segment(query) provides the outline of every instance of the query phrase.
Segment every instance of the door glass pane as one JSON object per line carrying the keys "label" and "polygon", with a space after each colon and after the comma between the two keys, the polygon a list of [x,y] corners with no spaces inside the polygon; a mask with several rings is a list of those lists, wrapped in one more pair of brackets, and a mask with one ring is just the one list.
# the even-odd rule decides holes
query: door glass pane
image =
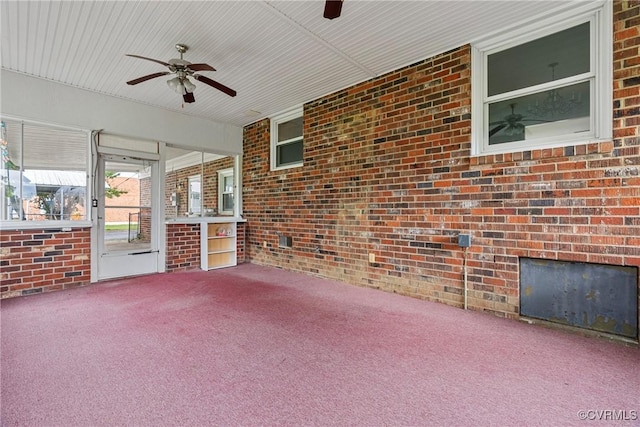
{"label": "door glass pane", "polygon": [[105,165],[104,230],[104,252],[121,251],[142,251],[151,250],[151,173],[150,166],[143,161],[133,161],[129,163],[122,163],[107,161]]}
{"label": "door glass pane", "polygon": [[590,81],[554,90],[551,90],[494,103],[489,105],[489,145],[493,145],[521,140],[573,134],[579,132],[585,132],[590,130]]}
{"label": "door glass pane", "polygon": [[488,75],[488,95],[490,96],[536,85],[584,73],[590,71],[590,22],[586,23],[492,54],[487,57]]}

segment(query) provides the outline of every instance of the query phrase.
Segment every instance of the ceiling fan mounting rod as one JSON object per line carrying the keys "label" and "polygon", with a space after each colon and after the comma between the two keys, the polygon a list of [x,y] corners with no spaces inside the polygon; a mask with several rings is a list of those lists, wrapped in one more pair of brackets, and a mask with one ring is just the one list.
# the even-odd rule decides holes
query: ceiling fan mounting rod
{"label": "ceiling fan mounting rod", "polygon": [[188,50],[188,46],[187,46],[183,44],[176,44],[175,46],[176,50],[180,53],[180,59],[183,59],[183,54]]}

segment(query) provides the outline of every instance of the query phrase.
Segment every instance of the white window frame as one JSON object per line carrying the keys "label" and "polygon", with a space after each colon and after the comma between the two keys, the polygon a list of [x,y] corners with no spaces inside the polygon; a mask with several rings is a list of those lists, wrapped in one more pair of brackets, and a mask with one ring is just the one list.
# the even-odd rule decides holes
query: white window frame
{"label": "white window frame", "polygon": [[[278,124],[292,120],[303,116],[303,107],[300,106],[280,114],[271,118],[270,123],[270,136],[271,140],[270,147],[270,165],[272,171],[288,169],[303,166],[303,161],[280,166],[276,164],[277,158],[277,147],[280,145],[284,145],[300,139],[298,137],[283,141],[278,142]],[[301,136],[303,147],[303,153],[304,151],[304,135]]]}
{"label": "white window frame", "polygon": [[[613,100],[613,48],[612,1],[596,1],[582,5],[576,4],[554,11],[546,17],[515,28],[472,43],[471,53],[472,71],[472,139],[471,156],[478,156],[565,146],[602,141],[612,140]],[[487,72],[487,57],[491,54],[517,46],[578,25],[587,21],[591,22],[590,59],[590,72],[567,78],[488,97]],[[590,99],[590,130],[585,132],[489,145],[488,130],[489,103],[515,98],[534,92],[531,88],[536,87],[535,91],[546,90],[592,79]]]}
{"label": "white window frame", "polygon": [[[235,187],[231,192],[224,192],[224,177],[234,177],[234,168],[228,168],[228,169],[218,170],[218,213],[221,215],[234,215],[234,209],[228,210],[223,210],[223,194],[232,194],[234,197],[233,201],[235,206]],[[234,188],[235,186],[235,178],[234,180]]]}
{"label": "white window frame", "polygon": [[[36,220],[32,221],[18,220],[0,220],[0,231],[5,230],[29,230],[46,228],[47,229],[60,229],[64,230],[78,228],[86,228],[92,226],[92,211],[90,203],[93,198],[92,185],[92,179],[90,179],[90,167],[92,159],[91,144],[91,131],[84,129],[60,125],[38,121],[22,117],[2,114],[2,119],[20,122],[31,125],[85,133],[86,137],[86,166],[85,170],[86,176],[86,182],[85,203],[87,204],[84,218],[79,220]],[[24,141],[21,135],[20,144],[22,145],[21,150],[24,150]]]}

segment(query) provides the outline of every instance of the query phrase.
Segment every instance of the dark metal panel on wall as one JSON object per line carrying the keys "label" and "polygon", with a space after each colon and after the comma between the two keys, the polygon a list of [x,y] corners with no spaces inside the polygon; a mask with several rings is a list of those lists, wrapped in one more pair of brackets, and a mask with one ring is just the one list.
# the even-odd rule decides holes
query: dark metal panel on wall
{"label": "dark metal panel on wall", "polygon": [[634,267],[526,258],[520,258],[520,315],[613,334],[638,339],[638,268]]}

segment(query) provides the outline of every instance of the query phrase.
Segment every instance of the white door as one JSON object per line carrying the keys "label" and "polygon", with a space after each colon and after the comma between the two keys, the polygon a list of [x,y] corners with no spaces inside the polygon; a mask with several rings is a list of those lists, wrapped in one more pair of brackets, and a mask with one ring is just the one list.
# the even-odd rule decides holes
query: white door
{"label": "white door", "polygon": [[97,227],[98,231],[98,280],[160,272],[165,265],[158,260],[162,252],[159,247],[159,230],[158,199],[159,161],[129,156],[109,154],[100,154],[99,159],[98,182],[104,182],[104,186],[100,185],[98,191]]}

